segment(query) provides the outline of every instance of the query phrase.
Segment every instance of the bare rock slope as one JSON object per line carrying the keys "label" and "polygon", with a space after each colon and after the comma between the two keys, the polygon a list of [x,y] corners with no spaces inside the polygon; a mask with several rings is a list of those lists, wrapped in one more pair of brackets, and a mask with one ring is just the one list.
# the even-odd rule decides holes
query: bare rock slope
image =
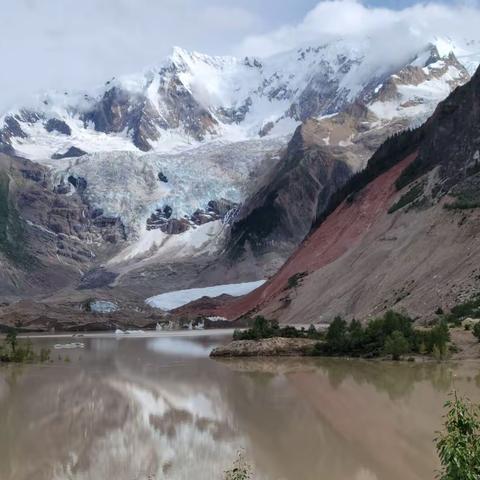
{"label": "bare rock slope", "polygon": [[381,313],[389,308],[404,309],[415,315],[430,316],[439,307],[448,307],[478,291],[480,284],[480,194],[480,71],[468,84],[458,88],[438,106],[433,116],[420,128],[408,131],[389,140],[373,156],[365,170],[356,175],[332,197],[330,204],[311,233],[280,271],[264,286],[246,297],[226,306],[225,313],[232,317],[257,311],[290,323],[328,322],[337,314],[360,318]]}
{"label": "bare rock slope", "polygon": [[[90,207],[81,196],[81,187],[71,196],[52,184],[49,169],[21,158],[0,154],[0,297],[8,301],[9,296],[22,297],[50,292],[79,281],[84,271],[104,257],[112,254],[125,239],[123,225],[118,218],[106,217],[100,212]],[[68,181],[78,186],[82,183],[82,179],[71,176]]]}

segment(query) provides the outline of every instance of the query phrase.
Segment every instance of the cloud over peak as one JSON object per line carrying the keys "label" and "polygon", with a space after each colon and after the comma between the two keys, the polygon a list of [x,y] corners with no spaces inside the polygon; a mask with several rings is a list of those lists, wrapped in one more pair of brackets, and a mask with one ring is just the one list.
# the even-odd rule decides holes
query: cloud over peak
{"label": "cloud over peak", "polygon": [[319,2],[298,24],[285,25],[265,34],[247,36],[236,50],[237,54],[255,54],[259,56],[268,56],[302,46],[324,43],[336,38],[354,39],[370,37],[380,48],[380,43],[394,55],[397,48],[414,50],[425,43],[425,39],[432,40],[439,37],[446,38],[451,37],[461,41],[480,40],[480,11],[476,2],[463,2],[452,5],[432,2],[419,4],[399,10],[379,7],[370,7],[358,0],[328,0]]}
{"label": "cloud over peak", "polygon": [[[451,36],[457,40],[480,40],[480,9],[477,0],[468,0],[452,5],[444,3],[424,3],[401,9],[368,6],[373,0],[280,0],[129,0],[0,0],[0,30],[0,54],[5,68],[0,80],[0,112],[16,104],[27,102],[30,94],[48,90],[73,90],[93,87],[114,76],[141,71],[147,66],[160,63],[174,45],[211,54],[231,54],[254,56],[267,56],[306,45],[319,45],[340,37],[355,41],[370,37],[375,48],[371,53],[381,62],[402,58],[424,45],[426,39]],[[397,6],[407,0],[395,0]],[[387,0],[374,0],[378,4]]]}

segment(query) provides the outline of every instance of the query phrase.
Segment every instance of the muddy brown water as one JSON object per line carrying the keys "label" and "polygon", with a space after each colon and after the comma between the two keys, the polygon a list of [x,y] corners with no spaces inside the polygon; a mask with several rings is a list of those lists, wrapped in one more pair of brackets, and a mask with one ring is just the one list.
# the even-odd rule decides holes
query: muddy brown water
{"label": "muddy brown water", "polygon": [[73,342],[84,342],[84,349],[53,349],[51,364],[0,368],[0,480],[143,480],[170,479],[218,480],[241,448],[254,468],[254,479],[325,480],[433,480],[438,465],[432,438],[441,425],[442,407],[452,387],[480,402],[480,364],[472,361],[459,364],[414,364],[332,359],[259,359],[220,361],[207,358],[211,348],[228,340],[226,334],[184,333],[141,337],[104,336],[72,338],[35,338],[35,348]]}

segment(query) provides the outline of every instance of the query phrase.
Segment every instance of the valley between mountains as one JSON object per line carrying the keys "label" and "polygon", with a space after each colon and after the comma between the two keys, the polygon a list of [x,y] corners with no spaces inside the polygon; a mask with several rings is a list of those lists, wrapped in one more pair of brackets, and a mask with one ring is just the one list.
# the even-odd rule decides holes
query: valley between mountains
{"label": "valley between mountains", "polygon": [[258,314],[290,324],[329,323],[336,315],[364,320],[392,308],[406,310],[413,316],[428,319],[438,309],[448,309],[477,293],[480,282],[480,72],[480,48],[476,43],[449,39],[425,39],[424,46],[399,60],[378,64],[366,38],[361,42],[335,41],[265,58],[213,57],[177,48],[158,66],[132,76],[113,78],[93,92],[49,92],[30,104],[9,111],[0,118],[0,326],[27,331],[104,330],[193,324],[221,325]]}

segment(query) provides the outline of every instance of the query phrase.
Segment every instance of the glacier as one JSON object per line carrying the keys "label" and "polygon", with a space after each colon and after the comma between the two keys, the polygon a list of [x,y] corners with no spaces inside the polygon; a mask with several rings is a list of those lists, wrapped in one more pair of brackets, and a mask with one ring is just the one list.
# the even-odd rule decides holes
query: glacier
{"label": "glacier", "polygon": [[[29,105],[4,113],[0,118],[0,144],[13,149],[16,154],[50,167],[54,184],[71,194],[76,187],[68,178],[84,179],[82,194],[91,206],[103,211],[104,216],[121,218],[129,245],[109,262],[116,263],[148,255],[175,259],[212,252],[221,247],[226,225],[218,221],[198,226],[191,224],[188,231],[173,235],[147,228],[147,219],[159,209],[169,208],[174,219],[189,219],[197,210],[205,210],[209,202],[224,199],[239,205],[256,189],[257,180],[278,159],[298,125],[307,118],[328,118],[359,102],[366,106],[375,118],[364,126],[373,130],[397,118],[407,119],[412,126],[423,122],[455,86],[464,83],[480,62],[477,44],[443,38],[426,39],[424,48],[379,65],[369,38],[352,40],[342,39],[300,48],[266,58],[249,57],[211,56],[175,47],[171,55],[159,64],[139,73],[111,79],[101,86],[88,92],[46,92]],[[73,147],[81,150],[78,157],[57,158]],[[331,137],[326,135],[323,144],[334,147]],[[349,141],[342,140],[337,146],[348,149]],[[50,120],[56,120],[57,129],[48,127]],[[168,181],[159,181],[158,175],[163,174]]]}

